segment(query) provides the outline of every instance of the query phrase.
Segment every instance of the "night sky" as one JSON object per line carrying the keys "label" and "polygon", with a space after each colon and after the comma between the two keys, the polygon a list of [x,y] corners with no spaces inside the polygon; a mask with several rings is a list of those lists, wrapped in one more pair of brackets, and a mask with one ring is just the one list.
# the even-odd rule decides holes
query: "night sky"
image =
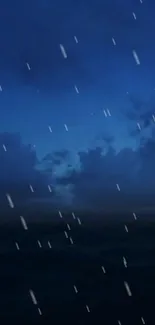
{"label": "night sky", "polygon": [[[155,191],[154,163],[155,137],[154,129],[155,99],[155,49],[154,36],[155,24],[154,15],[155,5],[153,0],[147,1],[132,0],[128,1],[121,0],[93,1],[87,0],[72,1],[66,0],[48,1],[34,0],[22,1],[0,0],[0,97],[1,167],[1,186],[3,195],[9,193],[15,196],[32,197],[28,187],[31,183],[39,192],[35,193],[35,200],[56,200],[57,204],[71,204],[76,208],[95,208],[101,206],[101,202],[111,200],[121,207],[120,193],[124,203],[125,196],[130,206],[130,201],[139,208],[149,192],[146,204],[151,204],[151,197]],[[52,185],[52,193],[50,199],[47,186]],[[67,57],[64,58],[60,45],[64,47]],[[120,192],[116,184],[120,186]]]}
{"label": "night sky", "polygon": [[49,325],[104,325],[154,325],[155,277],[155,151],[155,0],[0,0],[0,324],[7,325]]}

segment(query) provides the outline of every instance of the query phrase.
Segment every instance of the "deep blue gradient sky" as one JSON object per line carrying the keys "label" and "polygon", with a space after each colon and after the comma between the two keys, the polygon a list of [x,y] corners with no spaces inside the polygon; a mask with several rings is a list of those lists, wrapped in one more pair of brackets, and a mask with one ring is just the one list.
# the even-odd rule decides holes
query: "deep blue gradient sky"
{"label": "deep blue gradient sky", "polygon": [[[52,167],[56,176],[65,172],[70,162],[72,170],[79,160],[78,151],[86,151],[97,147],[106,148],[104,140],[110,137],[112,141],[111,143],[117,153],[124,148],[139,149],[140,139],[150,137],[154,141],[153,129],[154,125],[152,115],[155,111],[155,43],[154,38],[155,22],[154,18],[155,4],[153,0],[146,1],[132,0],[87,0],[71,1],[29,0],[25,1],[15,0],[0,0],[0,84],[2,88],[0,95],[0,132],[19,133],[21,137],[21,143],[35,145],[37,157],[41,159],[51,152],[68,150],[70,159],[64,159],[66,163],[56,164]],[[67,59],[64,58],[60,50],[59,44],[63,44],[67,54]],[[137,65],[132,53],[135,49],[141,64]],[[105,117],[104,112],[108,108],[112,117]],[[114,188],[118,182],[113,178]],[[79,95],[75,90],[75,84],[79,90]],[[137,123],[140,123],[141,131],[138,130]],[[61,186],[67,181],[62,179]],[[94,181],[88,186],[93,188]],[[77,36],[77,44],[73,36]],[[112,38],[114,38],[116,45],[113,44]],[[134,19],[133,13],[135,13],[137,19]],[[52,133],[48,130],[51,125]],[[27,61],[31,69],[27,68]],[[69,128],[67,132],[64,124]],[[89,179],[92,179],[92,170]],[[87,179],[83,179],[85,185]],[[153,190],[150,184],[150,192]],[[69,178],[68,183],[72,183]]]}

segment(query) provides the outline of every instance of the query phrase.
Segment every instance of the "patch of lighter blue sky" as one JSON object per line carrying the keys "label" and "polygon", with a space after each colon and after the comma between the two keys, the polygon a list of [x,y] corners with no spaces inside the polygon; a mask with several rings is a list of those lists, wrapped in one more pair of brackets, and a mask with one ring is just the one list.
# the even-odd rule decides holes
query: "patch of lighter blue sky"
{"label": "patch of lighter blue sky", "polygon": [[[131,123],[126,116],[127,112],[133,108],[128,98],[128,94],[136,94],[137,98],[148,100],[154,93],[153,82],[148,77],[147,82],[142,79],[142,72],[138,76],[136,70],[132,73],[133,83],[131,76],[127,78],[127,72],[121,71],[119,74],[119,68],[112,77],[108,79],[109,83],[107,87],[102,83],[101,76],[94,86],[91,86],[86,89],[81,87],[79,95],[77,95],[74,89],[74,85],[72,85],[72,89],[68,89],[68,93],[62,94],[60,98],[55,98],[50,94],[46,97],[42,94],[42,90],[38,91],[29,87],[16,88],[13,92],[9,91],[9,97],[6,90],[2,96],[1,103],[3,110],[1,131],[20,132],[23,143],[30,143],[35,145],[38,157],[41,158],[46,154],[50,152],[65,149],[69,150],[74,157],[78,151],[85,151],[96,146],[103,145],[103,140],[99,140],[105,136],[113,136],[115,140],[115,148],[118,151],[125,147],[130,147],[135,148],[138,144],[137,139],[129,136],[129,132],[137,127],[135,121]],[[112,117],[105,117],[103,110],[109,108]],[[67,133],[63,124],[67,124],[69,130]],[[48,128],[49,124],[53,131],[51,134]],[[118,82],[119,77],[120,83]]]}
{"label": "patch of lighter blue sky", "polygon": [[[22,140],[25,143],[30,143],[35,145],[36,147],[37,154],[40,159],[49,152],[67,149],[74,155],[79,151],[84,151],[90,148],[103,144],[103,141],[97,139],[101,136],[114,136],[116,148],[120,149],[125,146],[132,146],[134,142],[133,139],[128,136],[128,121],[121,114],[118,109],[116,112],[116,106],[120,107],[120,100],[116,105],[116,99],[111,103],[107,101],[109,105],[105,105],[101,102],[95,105],[95,100],[85,101],[80,100],[79,107],[75,103],[73,99],[68,102],[69,109],[67,115],[67,109],[63,109],[64,103],[48,101],[47,103],[42,100],[36,102],[31,96],[26,99],[26,94],[21,94],[16,104],[11,106],[10,113],[14,114],[13,120],[4,115],[1,131],[18,132],[21,134]],[[103,110],[107,108],[111,111],[111,117],[105,118],[103,111]],[[68,133],[65,129],[64,124],[67,124],[68,128]],[[51,127],[53,132],[51,133],[48,128],[49,124]],[[94,112],[94,117],[90,114]],[[70,110],[72,106],[74,110]],[[51,104],[51,111],[49,108]],[[61,109],[64,111],[61,113]]]}

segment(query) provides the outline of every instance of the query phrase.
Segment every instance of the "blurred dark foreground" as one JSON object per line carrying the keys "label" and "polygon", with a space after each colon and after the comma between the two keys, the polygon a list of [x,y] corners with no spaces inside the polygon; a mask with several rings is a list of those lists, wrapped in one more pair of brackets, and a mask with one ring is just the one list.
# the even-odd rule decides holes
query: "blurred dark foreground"
{"label": "blurred dark foreground", "polygon": [[[30,222],[31,218],[26,217],[28,230],[24,230],[20,218],[13,222],[3,223],[0,228],[0,323],[4,325],[13,324],[32,325],[30,324],[73,325],[91,324],[98,325],[102,324],[109,325],[118,324],[118,320],[124,325],[137,325],[144,324],[155,325],[154,305],[155,299],[155,221],[155,216],[148,217],[139,215],[136,221],[132,215],[122,217],[112,216],[109,221],[94,215],[90,222],[88,217],[80,215],[81,225],[79,223],[75,212],[76,219],[71,215],[66,214],[61,218],[57,216],[44,221],[44,216],[36,217],[35,222]],[[33,291],[37,300],[37,305],[33,304],[29,291]],[[132,296],[128,296],[124,284],[125,280],[129,285]],[[123,257],[127,260],[127,268],[124,264]],[[128,232],[124,229],[126,224]],[[42,220],[38,224],[36,220]],[[103,272],[102,265],[104,268],[106,273]],[[89,308],[90,312],[88,312],[86,304]]]}

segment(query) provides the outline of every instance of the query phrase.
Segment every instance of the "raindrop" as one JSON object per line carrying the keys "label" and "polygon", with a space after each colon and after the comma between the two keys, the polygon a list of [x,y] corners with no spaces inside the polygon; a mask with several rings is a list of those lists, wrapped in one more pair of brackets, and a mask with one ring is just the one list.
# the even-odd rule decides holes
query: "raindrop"
{"label": "raindrop", "polygon": [[115,46],[116,44],[116,42],[114,38],[112,38],[112,41]]}
{"label": "raindrop", "polygon": [[35,305],[37,305],[37,301],[34,293],[30,288],[29,292],[32,300]]}
{"label": "raindrop", "polygon": [[76,85],[74,87],[77,94],[79,94],[79,91]]}
{"label": "raindrop", "polygon": [[32,186],[33,185],[29,185],[30,189],[33,194],[34,190]]}
{"label": "raindrop", "polygon": [[64,124],[64,126],[66,130],[67,132],[68,130],[68,128],[66,124]]}
{"label": "raindrop", "polygon": [[78,40],[76,36],[74,36],[74,39],[77,44],[78,42]]}
{"label": "raindrop", "polygon": [[7,193],[6,195],[10,208],[14,208],[14,204],[12,200],[10,195]]}
{"label": "raindrop", "polygon": [[100,267],[102,268],[103,273],[106,273],[106,271],[104,267],[105,266]]}
{"label": "raindrop", "polygon": [[26,63],[28,70],[31,70],[29,63]]}
{"label": "raindrop", "polygon": [[73,219],[76,219],[74,212],[72,212]]}
{"label": "raindrop", "polygon": [[48,126],[50,132],[52,133],[52,131],[51,126]]}
{"label": "raindrop", "polygon": [[63,218],[61,211],[59,211],[59,214],[60,218]]}
{"label": "raindrop", "polygon": [[70,236],[70,241],[72,245],[73,243],[73,241],[71,237]]}
{"label": "raindrop", "polygon": [[3,148],[5,152],[7,151],[6,147],[3,143]]}
{"label": "raindrop", "polygon": [[67,58],[67,54],[63,45],[62,44],[58,45],[60,46],[60,49],[62,54],[65,59]]}
{"label": "raindrop", "polygon": [[137,65],[140,65],[140,61],[138,56],[135,50],[132,51],[133,55],[133,56]]}
{"label": "raindrop", "polygon": [[132,295],[129,285],[126,281],[124,281],[124,285],[126,289],[128,295],[131,296],[132,296]]}
{"label": "raindrop", "polygon": [[119,184],[116,184],[116,186],[118,190],[119,192],[120,190]]}
{"label": "raindrop", "polygon": [[17,250],[20,250],[18,243],[17,242],[15,243]]}
{"label": "raindrop", "polygon": [[87,304],[86,307],[86,308],[89,313],[90,311],[90,310]]}
{"label": "raindrop", "polygon": [[75,294],[76,293],[78,293],[77,287],[74,285]]}
{"label": "raindrop", "polygon": [[40,248],[42,248],[42,246],[39,240],[37,242]]}
{"label": "raindrop", "polygon": [[28,229],[25,219],[21,216],[20,215],[21,222],[23,226],[24,229],[27,230],[28,230]]}

